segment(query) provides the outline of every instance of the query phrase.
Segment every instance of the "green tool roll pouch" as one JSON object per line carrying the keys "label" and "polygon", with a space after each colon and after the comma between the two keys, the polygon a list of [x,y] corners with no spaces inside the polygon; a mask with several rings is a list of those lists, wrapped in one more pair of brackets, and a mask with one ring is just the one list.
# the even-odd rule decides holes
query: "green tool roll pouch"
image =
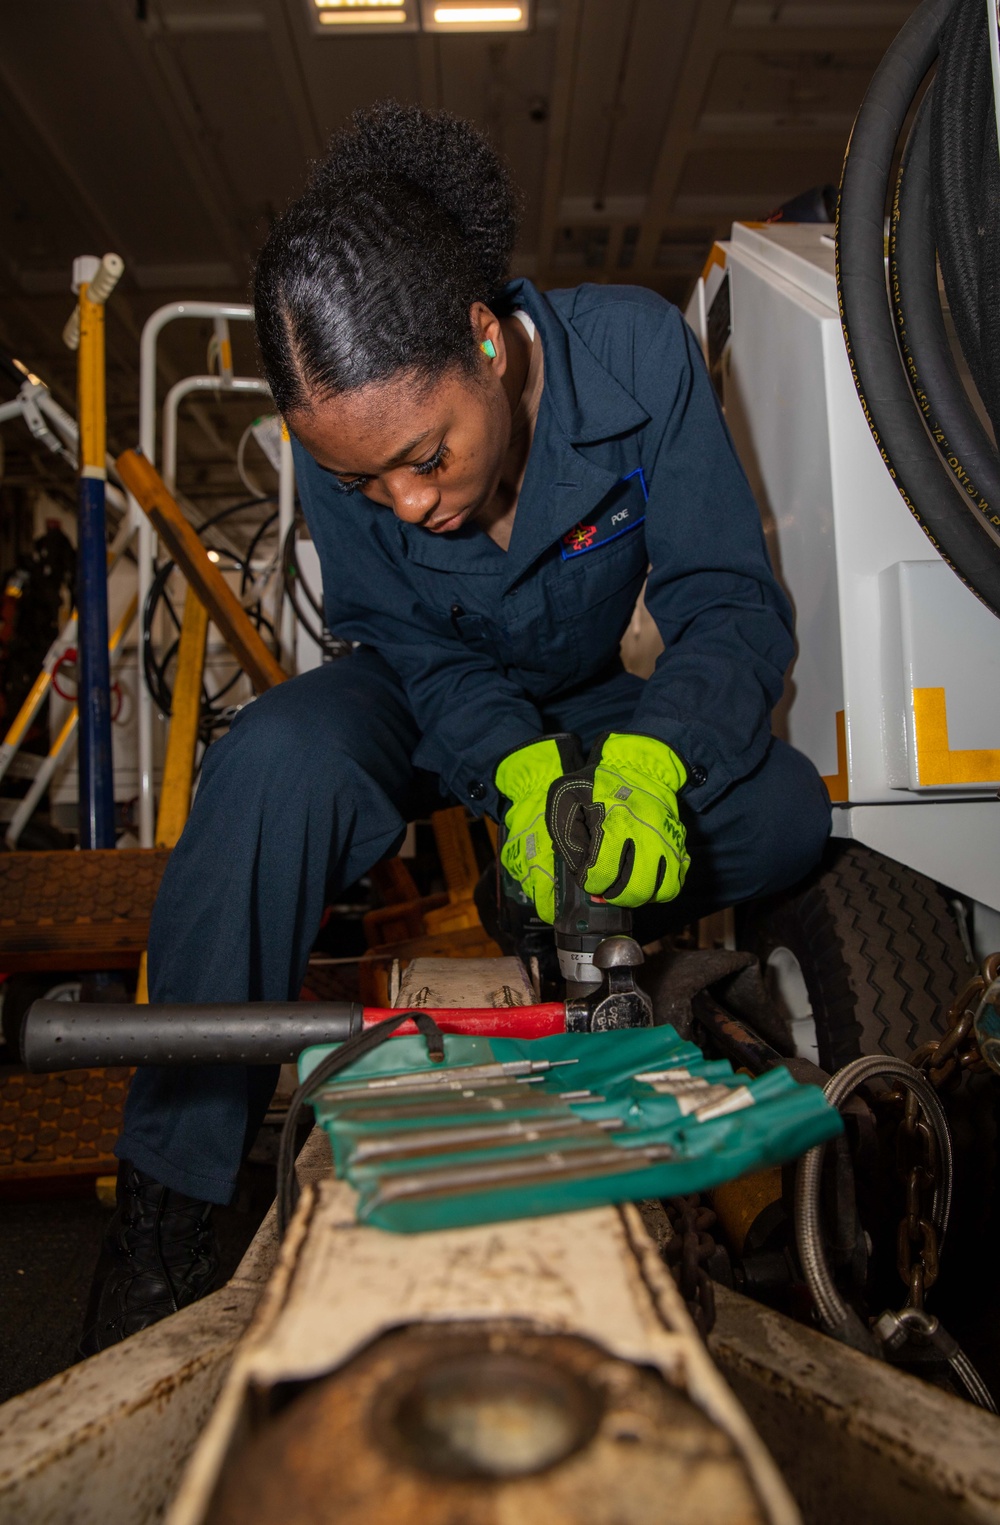
{"label": "green tool roll pouch", "polygon": [[[381,1092],[361,1108],[336,1094],[367,1079],[432,1070],[422,1037],[392,1039],[322,1089],[313,1102],[317,1118],[330,1137],[336,1171],[358,1190],[358,1219],[399,1233],[448,1228],[567,1211],[645,1197],[673,1196],[701,1191],[749,1172],[786,1161],[839,1133],[842,1121],[817,1087],[799,1085],[783,1067],[755,1079],[736,1074],[727,1061],[708,1061],[667,1026],[592,1034],[563,1034],[536,1040],[490,1039],[445,1035],[445,1064],[468,1065],[526,1059],[576,1061],[545,1073],[542,1082],[524,1086],[525,1099],[495,1111],[448,1102],[437,1115],[431,1101],[418,1117],[366,1117],[366,1111],[392,1112],[391,1092]],[[614,1123],[614,1131],[592,1130],[553,1140],[523,1136],[494,1144],[383,1160],[356,1157],[364,1141],[405,1139],[407,1132],[519,1120],[530,1131],[532,1117]],[[320,1046],[302,1054],[298,1068],[302,1081],[330,1049]],[[602,1100],[558,1104],[559,1094],[589,1089]],[[641,1148],[660,1152],[655,1162],[634,1155]],[[556,1102],[556,1106],[531,1101],[539,1091]],[[497,1173],[518,1172],[517,1180],[498,1181]]]}

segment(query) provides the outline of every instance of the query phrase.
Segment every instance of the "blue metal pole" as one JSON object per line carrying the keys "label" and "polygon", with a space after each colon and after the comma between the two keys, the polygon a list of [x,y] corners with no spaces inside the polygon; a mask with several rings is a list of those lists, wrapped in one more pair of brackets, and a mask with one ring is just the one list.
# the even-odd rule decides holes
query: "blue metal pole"
{"label": "blue metal pole", "polygon": [[79,725],[78,738],[80,847],[84,848],[113,848],[115,844],[115,814],[110,699],[111,678],[108,645],[107,552],[105,521],[105,481],[80,473],[79,488],[77,605],[79,616],[78,647],[78,693]]}
{"label": "blue metal pole", "polygon": [[[103,269],[110,261],[80,260],[75,271],[79,293],[78,402],[79,414],[78,555],[77,600],[78,614],[79,806],[80,844],[82,848],[113,848],[116,841],[110,703],[110,668],[108,648],[107,560],[105,505],[106,443],[104,301],[118,276]],[[118,271],[122,262],[111,255]]]}

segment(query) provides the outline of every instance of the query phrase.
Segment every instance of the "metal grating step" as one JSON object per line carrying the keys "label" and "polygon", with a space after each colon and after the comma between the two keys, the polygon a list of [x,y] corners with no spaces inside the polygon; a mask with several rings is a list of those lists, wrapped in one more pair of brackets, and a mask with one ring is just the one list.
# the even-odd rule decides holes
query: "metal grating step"
{"label": "metal grating step", "polygon": [[11,972],[51,969],[79,970],[136,967],[147,943],[150,916],[169,853],[169,849],[0,853],[0,971]]}

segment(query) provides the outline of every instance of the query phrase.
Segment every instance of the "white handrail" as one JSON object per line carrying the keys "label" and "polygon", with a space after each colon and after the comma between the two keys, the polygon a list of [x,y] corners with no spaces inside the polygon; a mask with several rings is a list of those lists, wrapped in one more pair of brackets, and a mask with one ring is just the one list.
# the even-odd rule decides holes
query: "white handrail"
{"label": "white handrail", "polygon": [[[208,302],[173,302],[158,308],[144,324],[140,345],[139,445],[142,452],[152,464],[156,464],[156,353],[158,336],[168,323],[183,318],[220,318],[251,321],[254,309],[248,304]],[[137,688],[137,742],[139,785],[138,833],[141,847],[152,847],[154,843],[153,702],[140,670]],[[151,523],[130,494],[130,510],[138,529],[138,589],[140,616],[145,607],[152,582],[156,538]]]}
{"label": "white handrail", "polygon": [[177,422],[180,403],[190,394],[196,392],[211,392],[218,396],[225,395],[252,394],[270,397],[270,390],[266,382],[259,378],[234,376],[227,382],[214,375],[205,374],[186,377],[176,383],[167,393],[162,410],[162,478],[172,493],[176,489]]}

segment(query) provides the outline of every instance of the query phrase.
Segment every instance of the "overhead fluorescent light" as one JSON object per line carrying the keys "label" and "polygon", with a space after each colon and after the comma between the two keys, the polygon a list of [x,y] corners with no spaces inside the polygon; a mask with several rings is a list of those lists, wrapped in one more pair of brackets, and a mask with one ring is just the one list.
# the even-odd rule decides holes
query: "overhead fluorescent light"
{"label": "overhead fluorescent light", "polygon": [[371,33],[404,32],[416,32],[419,26],[416,10],[417,0],[305,0],[314,32],[330,35],[331,31],[350,31],[352,35]]}
{"label": "overhead fluorescent light", "polygon": [[318,18],[321,25],[364,25],[383,24],[400,25],[407,21],[406,10],[397,8],[387,8],[383,10],[369,12],[355,11],[336,11],[320,10]]}
{"label": "overhead fluorescent light", "polygon": [[524,0],[519,4],[499,4],[471,3],[467,0],[421,0],[422,22],[424,31],[458,32],[463,31],[526,31],[530,24],[530,0]]}
{"label": "overhead fluorescent light", "polygon": [[518,6],[462,6],[436,6],[432,17],[438,24],[489,23],[513,23],[522,21],[522,8]]}

